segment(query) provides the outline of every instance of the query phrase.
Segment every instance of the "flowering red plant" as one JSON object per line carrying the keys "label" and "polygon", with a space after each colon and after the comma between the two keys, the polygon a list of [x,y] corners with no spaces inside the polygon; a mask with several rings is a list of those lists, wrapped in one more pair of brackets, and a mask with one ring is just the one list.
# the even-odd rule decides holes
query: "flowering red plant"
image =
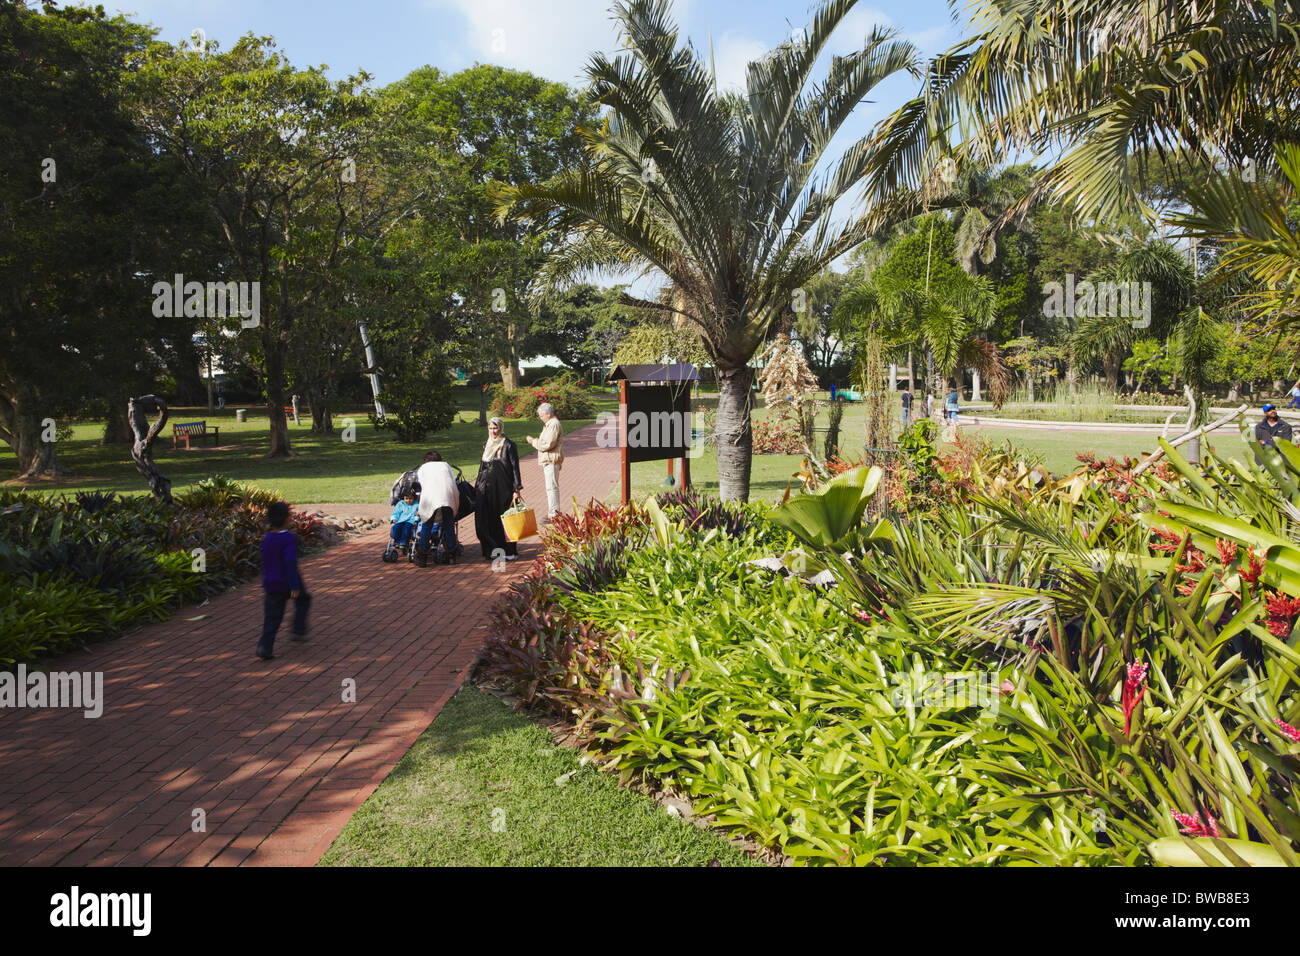
{"label": "flowering red plant", "polygon": [[1266,601],[1267,621],[1267,626],[1271,634],[1277,637],[1287,637],[1290,633],[1296,617],[1300,612],[1300,599],[1289,598],[1282,594],[1276,592]]}
{"label": "flowering red plant", "polygon": [[1205,816],[1205,822],[1202,822],[1200,810],[1191,815],[1180,813],[1172,810],[1171,815],[1178,825],[1182,834],[1192,836],[1220,837],[1220,833],[1213,817],[1207,812]]}
{"label": "flowering red plant", "polygon": [[1300,730],[1284,721],[1280,719],[1275,719],[1275,723],[1281,731],[1286,737],[1294,742],[1300,742]]}
{"label": "flowering red plant", "polygon": [[1122,697],[1122,706],[1124,717],[1124,732],[1127,738],[1130,734],[1132,714],[1146,693],[1146,681],[1149,665],[1144,663],[1131,662],[1126,665],[1126,674],[1123,686]]}

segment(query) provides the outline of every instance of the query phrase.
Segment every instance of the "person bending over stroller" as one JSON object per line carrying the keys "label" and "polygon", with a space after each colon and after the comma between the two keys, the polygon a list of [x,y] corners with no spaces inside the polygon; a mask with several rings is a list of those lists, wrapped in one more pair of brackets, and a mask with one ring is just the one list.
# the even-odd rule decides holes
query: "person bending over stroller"
{"label": "person bending over stroller", "polygon": [[390,550],[406,552],[414,541],[419,520],[416,491],[408,490],[394,508],[391,517],[392,528],[390,536]]}
{"label": "person bending over stroller", "polygon": [[424,457],[424,462],[416,473],[421,490],[417,513],[421,524],[415,551],[416,566],[427,567],[433,532],[438,530],[439,540],[434,544],[441,545],[443,558],[449,560],[459,554],[461,549],[455,534],[456,515],[460,500],[460,493],[454,472],[436,450],[430,450]]}

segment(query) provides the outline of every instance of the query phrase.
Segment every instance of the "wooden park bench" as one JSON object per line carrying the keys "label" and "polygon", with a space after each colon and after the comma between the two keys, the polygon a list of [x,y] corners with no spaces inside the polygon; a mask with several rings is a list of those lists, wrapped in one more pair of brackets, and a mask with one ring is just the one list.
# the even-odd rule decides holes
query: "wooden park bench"
{"label": "wooden park bench", "polygon": [[201,437],[211,434],[213,446],[219,445],[219,426],[215,426],[209,430],[206,421],[199,421],[195,422],[173,424],[173,447],[176,447],[179,439],[184,439],[188,451],[191,447],[190,443],[191,437]]}

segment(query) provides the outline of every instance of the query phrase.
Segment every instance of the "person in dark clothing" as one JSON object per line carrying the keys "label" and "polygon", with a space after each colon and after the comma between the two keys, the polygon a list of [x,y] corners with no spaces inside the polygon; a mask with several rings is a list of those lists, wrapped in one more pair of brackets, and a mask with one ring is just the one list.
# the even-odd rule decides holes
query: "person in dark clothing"
{"label": "person in dark clothing", "polygon": [[272,660],[275,636],[282,621],[288,600],[292,597],[296,601],[292,628],[293,640],[304,640],[307,632],[307,617],[311,599],[304,586],[297,566],[297,533],[285,527],[289,516],[289,505],[278,500],[267,507],[267,519],[271,529],[264,537],[261,546],[264,598],[264,620],[262,633],[255,655],[264,660]]}
{"label": "person in dark clothing", "polygon": [[1276,406],[1270,403],[1263,406],[1264,419],[1255,426],[1255,438],[1264,447],[1275,447],[1275,440],[1280,439],[1290,441],[1292,437],[1292,427],[1286,422],[1280,419]]}
{"label": "person in dark clothing", "polygon": [[904,428],[908,427],[910,420],[910,416],[912,404],[912,395],[910,390],[905,390],[902,394],[901,403],[902,401],[902,423]]}
{"label": "person in dark clothing", "polygon": [[515,443],[504,435],[503,421],[495,416],[489,422],[489,437],[484,449],[475,485],[475,526],[484,559],[491,560],[503,554],[506,560],[514,560],[517,556],[517,544],[507,539],[501,517],[512,501],[521,498],[522,486],[518,452]]}

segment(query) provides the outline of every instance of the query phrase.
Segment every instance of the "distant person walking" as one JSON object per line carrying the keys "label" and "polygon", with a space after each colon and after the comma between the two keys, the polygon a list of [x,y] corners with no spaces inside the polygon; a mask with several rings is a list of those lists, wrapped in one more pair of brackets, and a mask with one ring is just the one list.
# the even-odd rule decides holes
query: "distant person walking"
{"label": "distant person walking", "polygon": [[281,500],[270,504],[267,509],[267,519],[271,529],[264,537],[261,546],[264,599],[264,620],[262,634],[255,654],[264,661],[274,658],[274,641],[289,599],[294,598],[295,608],[292,628],[293,640],[304,640],[307,632],[307,617],[311,599],[302,582],[297,563],[297,533],[286,527],[289,515],[289,505]]}
{"label": "distant person walking", "polygon": [[551,403],[542,403],[538,408],[538,416],[545,425],[539,438],[527,437],[527,441],[536,449],[543,473],[548,503],[547,522],[561,512],[559,489],[559,474],[563,461],[563,435],[561,425]]}
{"label": "distant person walking", "polygon": [[1285,421],[1280,418],[1276,405],[1270,403],[1263,405],[1264,418],[1255,426],[1255,438],[1262,447],[1276,447],[1275,443],[1276,439],[1292,440],[1292,427]]}
{"label": "distant person walking", "polygon": [[957,424],[959,411],[959,394],[956,387],[952,387],[945,398],[945,420],[955,425]]}
{"label": "distant person walking", "polygon": [[904,428],[908,427],[910,419],[910,415],[912,404],[912,395],[910,390],[905,390],[902,394],[901,400],[902,404],[902,423]]}
{"label": "distant person walking", "polygon": [[1288,409],[1293,408],[1300,408],[1300,383],[1298,383],[1293,385],[1290,391],[1290,400],[1287,406]]}

